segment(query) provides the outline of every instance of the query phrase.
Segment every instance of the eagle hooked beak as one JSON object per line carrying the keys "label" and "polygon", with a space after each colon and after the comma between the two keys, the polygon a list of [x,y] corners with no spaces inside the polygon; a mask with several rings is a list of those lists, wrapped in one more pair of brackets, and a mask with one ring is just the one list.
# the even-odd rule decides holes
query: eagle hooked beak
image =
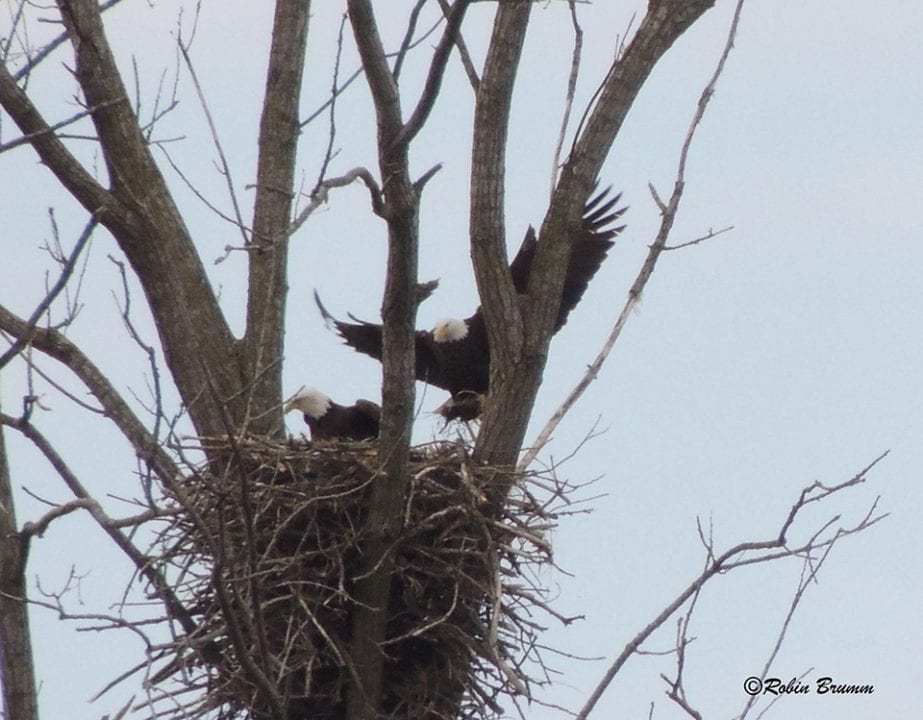
{"label": "eagle hooked beak", "polygon": [[306,387],[303,385],[291,396],[283,403],[283,413],[287,414],[293,410],[298,409],[296,404]]}

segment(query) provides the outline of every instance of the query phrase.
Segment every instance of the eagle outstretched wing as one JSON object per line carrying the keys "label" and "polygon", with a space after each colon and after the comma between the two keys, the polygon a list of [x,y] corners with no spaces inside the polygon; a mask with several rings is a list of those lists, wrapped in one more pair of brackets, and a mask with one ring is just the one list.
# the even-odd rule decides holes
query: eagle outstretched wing
{"label": "eagle outstretched wing", "polygon": [[[581,300],[591,280],[599,269],[616,237],[625,229],[625,225],[613,226],[627,210],[627,206],[615,209],[622,196],[621,192],[609,198],[610,187],[596,194],[585,205],[580,235],[574,240],[565,277],[558,317],[555,327],[555,333],[565,324],[569,314]],[[537,245],[537,236],[534,228],[530,226],[519,249],[510,266],[510,270],[516,292],[526,294]]]}
{"label": "eagle outstretched wing", "polygon": [[[358,319],[349,313],[352,323],[338,320],[328,312],[315,289],[314,297],[325,323],[343,339],[345,343],[357,351],[381,361],[383,356],[382,325]],[[418,330],[415,334],[415,373],[417,379],[443,389],[450,390],[447,379],[433,352],[433,342],[431,333]]]}
{"label": "eagle outstretched wing", "polygon": [[[472,316],[465,320],[466,332],[463,337],[448,342],[436,343],[432,332],[417,331],[415,338],[416,379],[451,392],[454,397],[463,393],[486,393],[488,388],[490,354],[488,338],[480,306]],[[610,197],[610,187],[594,195],[585,205],[580,232],[573,242],[565,276],[559,312],[554,331],[558,331],[566,322],[569,314],[580,301],[590,281],[599,269],[616,237],[624,230],[625,225],[615,225],[628,208],[618,206],[622,193]],[[326,323],[353,349],[381,361],[383,354],[382,326],[350,316],[351,322],[338,321],[326,310],[315,290],[315,300]],[[527,290],[538,241],[534,228],[530,227],[509,269],[517,294],[525,294]],[[426,297],[434,288],[426,287],[418,302]]]}

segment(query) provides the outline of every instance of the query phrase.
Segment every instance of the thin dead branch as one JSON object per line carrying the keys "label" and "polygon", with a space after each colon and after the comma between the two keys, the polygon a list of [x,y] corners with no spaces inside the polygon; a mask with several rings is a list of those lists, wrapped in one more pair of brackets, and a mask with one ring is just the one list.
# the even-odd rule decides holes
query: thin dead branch
{"label": "thin dead branch", "polygon": [[0,305],[0,329],[15,337],[30,337],[29,345],[61,363],[77,376],[97,400],[107,416],[130,442],[138,456],[154,470],[163,483],[169,485],[179,476],[179,470],[165,450],[156,443],[153,437],[122,396],[98,367],[72,341],[56,330],[29,326],[26,321]]}
{"label": "thin dead branch", "polygon": [[[16,72],[13,77],[17,83],[26,79],[37,66],[51,55],[54,51],[68,40],[68,36],[66,32],[62,32],[51,41],[34,54],[30,56],[28,61],[20,68]],[[123,0],[108,0],[99,6],[99,13],[104,13],[121,2]],[[12,32],[9,38],[9,42],[12,42],[13,37]],[[20,7],[25,7],[27,3],[23,2]],[[7,55],[6,49],[3,56]]]}
{"label": "thin dead branch", "polygon": [[84,503],[83,507],[120,550],[132,561],[138,571],[150,584],[176,621],[189,633],[193,632],[196,626],[188,611],[175,595],[173,589],[163,576],[121,530],[118,524],[106,514],[50,443],[35,427],[28,422],[0,413],[0,423],[18,431],[32,443],[42,454],[78,500]]}
{"label": "thin dead branch", "polygon": [[74,123],[92,114],[98,110],[112,105],[122,101],[119,99],[102,103],[74,114],[70,117],[37,131],[23,135],[16,139],[0,145],[0,154],[6,152],[22,145],[31,144],[37,139],[44,135],[56,135],[57,131]]}
{"label": "thin dead branch", "polygon": [[396,151],[400,148],[405,148],[423,127],[437,99],[451,50],[460,31],[461,25],[471,0],[456,0],[447,19],[443,35],[434,52],[423,90],[415,108],[393,142],[392,150]]}
{"label": "thin dead branch", "polygon": [[[455,40],[455,44],[459,54],[460,59],[473,91],[477,93],[480,81],[477,71],[461,32],[459,31]],[[447,19],[452,8],[447,0],[437,0],[443,14]]]}
{"label": "thin dead branch", "polygon": [[349,14],[343,13],[337,35],[337,47],[331,84],[328,141],[315,186],[311,192],[312,198],[316,195],[326,176],[327,169],[333,156],[333,150],[336,134],[336,103],[339,93],[338,87],[340,66],[342,56],[344,33]]}
{"label": "thin dead branch", "polygon": [[32,341],[38,322],[67,284],[73,272],[79,258],[84,248],[89,241],[98,221],[92,216],[85,226],[70,255],[63,264],[61,272],[55,284],[47,291],[45,296],[25,322],[25,326],[16,334],[16,338],[10,348],[0,356],[0,369],[6,366],[26,345]]}
{"label": "thin dead branch", "polygon": [[578,19],[575,0],[568,0],[571,20],[574,36],[574,41],[569,75],[565,97],[565,105],[558,138],[553,156],[550,189],[552,196],[557,183],[561,153],[566,136],[574,101],[579,74],[582,54],[583,40],[583,31]]}
{"label": "thin dead branch", "polygon": [[207,122],[214,145],[218,154],[221,166],[221,174],[224,178],[236,220],[236,224],[241,233],[243,242],[246,247],[250,243],[250,238],[247,232],[238,200],[229,164],[219,137],[218,131],[191,59],[189,55],[187,45],[180,36],[177,40],[177,44],[188,71]]}
{"label": "thin dead branch", "polygon": [[[789,541],[788,534],[795,521],[806,507],[864,482],[869,472],[886,456],[886,451],[852,478],[831,487],[824,487],[820,493],[814,494],[817,482],[804,488],[781,525],[779,533],[775,538],[763,541],[749,541],[740,543],[720,554],[716,554],[709,550],[709,561],[701,574],[656,617],[627,644],[610,666],[576,717],[577,720],[586,720],[605,691],[611,684],[624,665],[649,637],[669,619],[680,608],[699,593],[704,585],[714,577],[745,565],[772,562],[784,558],[803,557],[830,546],[842,537],[865,531],[887,515],[874,515],[877,501],[865,516],[853,526],[847,527],[826,522],[804,542],[794,547]],[[826,531],[833,531],[827,537],[820,537]]]}
{"label": "thin dead branch", "polygon": [[364,183],[369,191],[372,208],[375,214],[383,217],[385,213],[381,189],[370,171],[363,167],[357,167],[340,176],[323,180],[311,195],[308,205],[300,211],[292,223],[288,231],[289,235],[294,234],[314,212],[319,207],[327,202],[330,189],[345,186],[359,179]]}
{"label": "thin dead branch", "polygon": [[548,442],[557,426],[596,378],[620,335],[629,317],[637,305],[663,251],[672,229],[683,193],[685,181],[685,170],[692,142],[698,129],[733,46],[744,0],[739,0],[727,36],[725,45],[713,74],[700,95],[696,110],[687,132],[680,154],[677,172],[671,197],[667,205],[660,202],[655,193],[655,198],[662,214],[661,224],[656,237],[640,270],[628,293],[628,297],[604,345],[579,382],[555,411],[543,427],[536,440],[530,444],[530,448],[517,465],[521,469],[529,466],[537,454]]}
{"label": "thin dead branch", "polygon": [[[404,35],[396,54],[392,74],[396,82],[399,81],[402,68],[408,52],[412,45],[420,14],[426,4],[427,0],[417,0],[408,17]],[[435,25],[429,32],[435,31]]]}

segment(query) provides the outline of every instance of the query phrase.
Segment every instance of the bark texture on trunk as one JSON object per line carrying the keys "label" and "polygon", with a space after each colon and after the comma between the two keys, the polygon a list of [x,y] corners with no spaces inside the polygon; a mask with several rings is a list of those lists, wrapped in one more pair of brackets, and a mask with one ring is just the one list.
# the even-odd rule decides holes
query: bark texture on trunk
{"label": "bark texture on trunk", "polygon": [[521,40],[530,7],[529,1],[503,3],[499,8],[477,101],[472,170],[471,241],[475,273],[491,340],[491,390],[477,442],[476,457],[480,462],[503,467],[515,465],[541,381],[560,301],[567,261],[585,203],[624,120],[657,61],[687,29],[713,5],[715,0],[695,0],[681,4],[664,0],[651,2],[635,36],[608,76],[598,99],[564,164],[541,229],[527,294],[518,298],[513,291],[503,250],[502,208],[505,142],[510,93],[517,68],[513,50]]}

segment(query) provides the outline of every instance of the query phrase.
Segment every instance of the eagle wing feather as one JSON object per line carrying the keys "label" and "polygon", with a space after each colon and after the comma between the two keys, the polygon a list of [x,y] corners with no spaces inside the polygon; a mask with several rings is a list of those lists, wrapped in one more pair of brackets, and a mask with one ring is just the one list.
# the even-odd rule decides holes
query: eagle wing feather
{"label": "eagle wing feather", "polygon": [[[342,338],[344,342],[355,350],[380,361],[383,357],[383,330],[381,325],[367,321],[361,320],[350,314],[353,323],[338,320],[329,313],[315,289],[314,295],[316,303],[326,324]],[[415,334],[415,373],[418,380],[446,389],[448,382],[433,352],[431,334],[418,330]]]}

